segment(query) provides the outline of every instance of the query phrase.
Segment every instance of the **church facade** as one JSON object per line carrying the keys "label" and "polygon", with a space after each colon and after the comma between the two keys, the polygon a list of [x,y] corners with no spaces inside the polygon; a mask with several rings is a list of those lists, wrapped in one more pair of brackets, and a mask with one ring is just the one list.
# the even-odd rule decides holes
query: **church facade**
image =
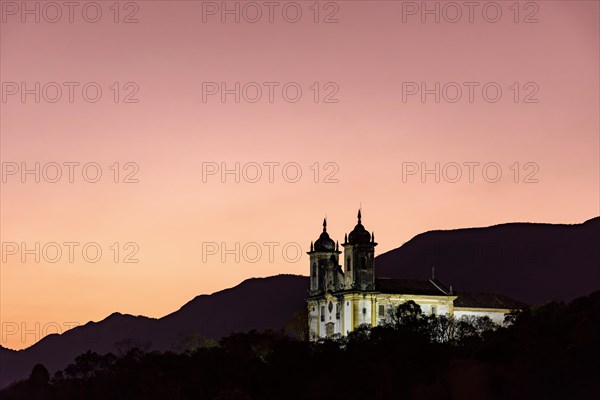
{"label": "church facade", "polygon": [[[445,314],[458,319],[467,316],[489,316],[495,323],[502,324],[506,314],[516,309],[523,308],[524,304],[502,295],[482,293],[454,293],[452,287],[448,288],[433,276],[427,280],[392,279],[375,277],[375,248],[377,244],[373,233],[368,232],[362,224],[361,210],[358,214],[358,222],[352,231],[346,235],[340,251],[338,243],[333,241],[327,232],[327,220],[323,221],[323,230],[319,238],[310,245],[310,287],[307,302],[309,321],[309,339],[314,340],[333,337],[335,335],[345,336],[363,324],[374,326],[391,322],[393,313],[401,303],[411,300],[420,305],[423,313],[439,315]],[[339,262],[342,256],[343,268]]]}

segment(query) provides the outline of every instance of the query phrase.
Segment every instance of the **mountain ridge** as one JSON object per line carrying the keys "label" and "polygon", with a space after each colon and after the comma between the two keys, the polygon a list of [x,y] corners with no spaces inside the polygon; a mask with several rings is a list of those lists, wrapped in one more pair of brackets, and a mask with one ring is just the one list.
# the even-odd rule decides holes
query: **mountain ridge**
{"label": "mountain ridge", "polygon": [[[600,249],[597,243],[600,236],[600,217],[596,217],[579,224],[553,224],[518,222],[482,227],[430,231],[419,234],[400,246],[376,257],[377,277],[429,279],[432,265],[436,267],[436,275],[445,285],[453,285],[457,291],[498,293],[532,304],[538,304],[557,296],[566,299],[589,293],[600,287]],[[0,388],[15,380],[26,378],[35,363],[43,363],[52,372],[63,368],[78,355],[88,350],[104,353],[109,352],[122,353],[133,347],[164,351],[168,350],[177,351],[179,345],[190,333],[195,332],[205,337],[216,339],[237,331],[279,329],[291,318],[294,312],[304,307],[310,279],[304,275],[280,274],[275,276],[249,278],[230,288],[226,288],[210,294],[199,294],[176,310],[159,318],[114,312],[98,322],[91,321],[60,334],[49,334],[30,347],[17,351],[0,346]],[[544,286],[538,277],[546,273],[553,276]],[[586,280],[572,279],[585,274]],[[547,273],[548,265],[556,270]]]}
{"label": "mountain ridge", "polygon": [[[595,217],[579,224],[551,224],[522,222],[499,224],[488,227],[464,228],[449,230],[432,230],[415,236],[400,247],[379,255],[376,259],[377,276],[396,278],[424,278],[430,274],[431,267],[435,267],[436,276],[447,285],[452,285],[462,291],[500,292],[530,304],[538,304],[552,300],[568,300],[596,289],[600,286],[600,248],[597,244],[600,240],[600,217]],[[584,275],[586,279],[575,279]]]}

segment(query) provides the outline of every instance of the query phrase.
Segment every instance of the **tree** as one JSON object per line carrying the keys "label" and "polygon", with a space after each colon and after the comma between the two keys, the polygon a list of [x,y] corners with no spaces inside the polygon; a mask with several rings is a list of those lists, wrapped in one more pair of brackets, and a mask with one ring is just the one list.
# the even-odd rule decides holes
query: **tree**
{"label": "tree", "polygon": [[50,375],[46,367],[42,364],[38,363],[33,368],[30,375],[29,380],[30,383],[42,385],[48,384],[50,379]]}
{"label": "tree", "polygon": [[403,303],[398,306],[396,312],[396,316],[402,324],[402,321],[407,322],[411,322],[417,319],[422,313],[421,306],[412,300],[410,300]]}
{"label": "tree", "polygon": [[499,327],[489,317],[485,316],[475,317],[477,316],[464,316],[455,323],[454,340],[458,343],[463,343],[468,340],[475,338],[479,339],[482,338],[485,332],[496,330]]}
{"label": "tree", "polygon": [[371,335],[371,330],[372,328],[370,324],[361,324],[354,330],[349,333],[347,337],[347,341],[350,341],[356,343],[365,343],[370,341]]}
{"label": "tree", "polygon": [[437,316],[433,315],[428,318],[428,320],[430,339],[432,342],[443,343],[447,343],[452,342],[453,338],[455,319],[451,316],[445,315],[441,315]]}
{"label": "tree", "polygon": [[95,352],[89,351],[80,355],[75,358],[75,363],[67,366],[64,371],[66,376],[73,379],[87,379],[93,377],[100,371],[108,369],[117,359],[111,352],[105,355],[100,355]]}
{"label": "tree", "polygon": [[503,322],[505,326],[514,324],[517,319],[517,318],[522,312],[522,310],[511,310],[509,313],[505,314],[505,317]]}
{"label": "tree", "polygon": [[202,336],[198,331],[193,331],[183,336],[183,337],[179,344],[175,345],[176,349],[183,353],[190,355],[202,349],[206,349],[211,348],[218,346],[218,344],[215,340]]}
{"label": "tree", "polygon": [[393,323],[396,329],[400,329],[414,333],[429,335],[429,317],[422,314],[421,306],[411,300],[410,300],[399,305],[396,310],[395,314],[393,318]]}
{"label": "tree", "polygon": [[286,324],[284,328],[285,333],[294,338],[300,341],[308,341],[309,337],[309,322],[308,311],[307,307],[303,307],[303,308],[294,313],[292,317]]}

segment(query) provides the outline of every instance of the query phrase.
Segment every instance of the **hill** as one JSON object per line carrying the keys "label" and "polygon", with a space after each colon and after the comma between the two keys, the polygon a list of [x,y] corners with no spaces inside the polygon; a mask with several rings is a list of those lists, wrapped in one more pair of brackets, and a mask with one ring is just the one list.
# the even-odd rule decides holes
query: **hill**
{"label": "hill", "polygon": [[282,328],[295,312],[304,307],[308,284],[308,277],[289,275],[279,275],[274,277],[249,279],[234,287],[211,294],[198,296],[173,313],[159,319],[113,313],[102,321],[88,323],[65,332],[61,335],[55,334],[49,335],[27,349],[17,351],[0,348],[0,387],[27,376],[36,363],[43,363],[51,372],[63,368],[78,355],[90,349],[100,354],[110,352],[121,355],[134,347],[161,351],[170,350],[178,350],[178,346],[189,333],[196,332],[205,337],[217,339],[235,332],[244,332],[252,329],[263,330],[270,328]]}
{"label": "hill", "polygon": [[431,276],[431,268],[435,267],[436,278],[460,291],[499,292],[530,304],[540,304],[552,300],[570,300],[600,288],[600,216],[581,224],[569,225],[523,223],[510,223],[489,227],[426,232],[418,235],[400,247],[376,257],[377,275],[381,277],[400,278],[425,278]]}
{"label": "hill", "polygon": [[[418,235],[400,247],[376,258],[377,275],[381,277],[422,279],[430,277],[432,265],[436,267],[436,277],[459,292],[491,292],[500,293],[531,304],[541,304],[550,299],[569,299],[589,293],[600,288],[600,218],[595,218],[582,224],[568,225],[513,223],[489,227],[428,232]],[[16,380],[26,378],[36,363],[43,363],[52,373],[72,362],[76,356],[90,350],[101,354],[109,352],[123,354],[135,347],[150,350],[176,350],[189,333],[195,332],[205,337],[217,339],[232,333],[283,327],[296,311],[303,308],[309,284],[307,276],[279,275],[270,277],[249,279],[234,287],[211,294],[198,296],[173,313],[158,319],[114,313],[100,322],[91,322],[58,335],[49,335],[27,349],[15,351],[0,347],[0,388]]]}

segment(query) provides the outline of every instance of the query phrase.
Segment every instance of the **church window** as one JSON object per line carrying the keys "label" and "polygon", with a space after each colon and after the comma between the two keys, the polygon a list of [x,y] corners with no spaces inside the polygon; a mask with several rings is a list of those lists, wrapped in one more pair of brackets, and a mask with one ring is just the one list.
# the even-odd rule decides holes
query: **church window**
{"label": "church window", "polygon": [[379,315],[380,317],[384,317],[385,315],[385,309],[384,305],[379,305]]}
{"label": "church window", "polygon": [[366,308],[363,308],[362,310],[363,314],[366,314]]}
{"label": "church window", "polygon": [[362,269],[367,269],[367,262],[366,257],[363,257],[361,263],[362,263],[361,265]]}
{"label": "church window", "polygon": [[316,268],[316,263],[313,263],[312,274],[313,277],[316,277],[316,272],[317,266]]}
{"label": "church window", "polygon": [[330,313],[331,313],[333,309],[333,305],[331,301],[330,301],[328,305],[328,309]]}
{"label": "church window", "polygon": [[432,306],[431,309],[431,313],[432,315],[436,315],[437,313],[437,308],[436,306]]}
{"label": "church window", "polygon": [[347,271],[351,271],[351,258],[349,257],[347,257]]}

